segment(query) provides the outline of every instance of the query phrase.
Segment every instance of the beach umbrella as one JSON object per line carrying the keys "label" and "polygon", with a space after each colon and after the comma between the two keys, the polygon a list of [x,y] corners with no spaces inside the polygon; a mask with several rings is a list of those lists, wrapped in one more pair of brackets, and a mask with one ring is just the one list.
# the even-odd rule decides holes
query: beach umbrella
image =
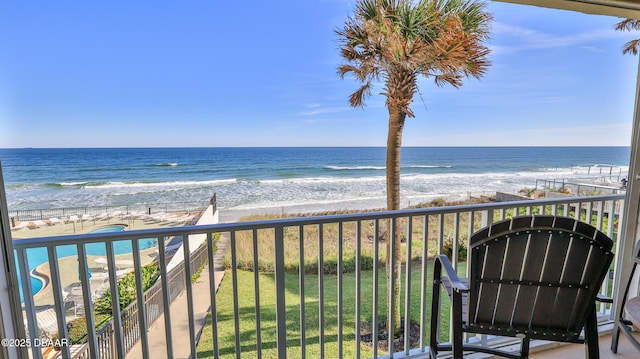
{"label": "beach umbrella", "polygon": [[75,222],[79,221],[79,217],[76,215],[70,215],[68,221],[69,221],[73,223],[73,228],[74,234],[76,231],[75,226]]}
{"label": "beach umbrella", "polygon": [[93,220],[94,222],[94,227],[95,225],[95,220],[91,215],[87,214],[83,214],[81,218],[81,223],[82,223],[86,220]]}

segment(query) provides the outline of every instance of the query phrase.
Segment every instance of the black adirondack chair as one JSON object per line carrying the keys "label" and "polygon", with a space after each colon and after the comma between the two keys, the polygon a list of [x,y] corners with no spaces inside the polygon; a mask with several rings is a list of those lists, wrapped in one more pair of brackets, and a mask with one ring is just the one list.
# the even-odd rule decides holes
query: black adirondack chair
{"label": "black adirondack chair", "polygon": [[[589,225],[570,218],[554,216],[526,216],[498,222],[475,233],[471,237],[468,253],[470,257],[470,275],[468,279],[458,277],[448,258],[442,254],[435,260],[430,341],[430,357],[435,358],[439,351],[453,351],[453,358],[462,358],[464,351],[475,351],[512,358],[527,358],[529,354],[529,344],[532,339],[579,343],[585,343],[586,358],[599,358],[596,310],[596,297],[613,257],[611,250],[613,243],[606,235]],[[463,343],[464,332],[521,338],[520,353],[507,352],[493,348]],[[452,337],[450,343],[440,343],[438,330],[441,284],[451,299],[451,319]]]}
{"label": "black adirondack chair", "polygon": [[640,241],[638,241],[634,249],[634,260],[629,278],[623,296],[625,299],[622,306],[618,310],[617,317],[612,338],[611,350],[615,353],[617,353],[620,333],[622,331],[636,349],[640,350],[640,343],[633,335],[634,327],[640,328],[640,296],[636,296],[632,298],[628,298],[630,289],[636,268],[640,262]]}

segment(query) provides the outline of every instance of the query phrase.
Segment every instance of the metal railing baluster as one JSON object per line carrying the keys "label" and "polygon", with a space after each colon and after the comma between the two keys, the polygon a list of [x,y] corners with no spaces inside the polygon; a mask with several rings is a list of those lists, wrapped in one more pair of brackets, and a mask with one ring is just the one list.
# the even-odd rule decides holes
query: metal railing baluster
{"label": "metal railing baluster", "polygon": [[[30,277],[27,253],[27,249],[16,249],[18,262],[20,269],[20,276],[27,319],[28,325],[28,333],[30,338],[39,338],[39,332],[35,306],[32,294],[33,292]],[[33,358],[38,359],[42,359],[42,354],[40,348],[33,346],[31,348]]]}
{"label": "metal railing baluster", "polygon": [[438,254],[442,254],[444,251],[444,229],[443,231],[444,225],[444,214],[440,213],[438,216]]}
{"label": "metal railing baluster", "polygon": [[609,202],[610,206],[607,218],[608,218],[607,223],[607,235],[611,238],[613,238],[614,229],[615,209],[616,205],[616,201],[612,200]]}
{"label": "metal railing baluster", "polygon": [[427,344],[426,340],[427,330],[426,331],[427,321],[428,302],[427,298],[429,282],[427,274],[428,274],[428,234],[429,228],[428,215],[423,215],[423,222],[422,254],[421,263],[421,292],[420,296],[421,300],[420,327],[420,349],[423,354],[426,350]]}
{"label": "metal railing baluster", "polygon": [[[387,240],[387,267],[388,265],[387,274],[387,292],[388,304],[387,308],[388,312],[387,322],[388,344],[388,351],[393,358],[394,346],[395,330],[394,326],[395,322],[395,312],[392,303],[395,303],[395,293],[394,289],[395,277],[395,266],[400,264],[395,262],[396,252],[394,242],[400,239],[396,237],[396,224],[397,218],[393,217],[389,220],[389,236]],[[394,260],[388,260],[388,258],[392,258]]]}
{"label": "metal railing baluster", "polygon": [[174,356],[173,351],[173,345],[171,321],[171,314],[170,310],[171,296],[167,270],[164,237],[158,237],[159,262],[160,266],[160,279],[162,283],[163,312],[165,328],[166,347],[168,359],[173,359]]}
{"label": "metal railing baluster", "polygon": [[134,268],[134,275],[136,283],[136,293],[138,321],[138,330],[142,347],[142,354],[144,359],[149,359],[149,344],[146,330],[147,326],[146,309],[144,297],[144,284],[142,278],[142,267],[140,257],[139,239],[134,239],[132,244]]}
{"label": "metal railing baluster", "polygon": [[305,266],[304,233],[304,226],[300,225],[302,226],[298,226],[299,250],[299,283],[300,303],[299,307],[300,315],[300,321],[299,325],[300,329],[300,337],[301,359],[306,359],[306,322],[305,299]]}
{"label": "metal railing baluster", "polygon": [[453,226],[452,250],[452,264],[457,270],[459,259],[459,228],[460,216],[460,212],[456,212],[454,215]]}
{"label": "metal railing baluster", "polygon": [[[122,324],[118,282],[113,245],[115,242],[106,242],[107,267],[109,274],[110,289],[112,308],[112,313],[117,356],[123,359],[126,353],[124,343],[123,328]],[[86,256],[84,244],[78,244],[78,254],[80,262],[80,272],[82,277],[83,287],[86,285]],[[96,344],[95,343],[95,325],[91,314],[87,320],[87,325],[92,331],[92,335],[89,339],[90,349],[95,353]],[[85,297],[85,313],[88,307],[86,305],[87,301]],[[83,274],[83,267],[85,273]],[[83,290],[86,294],[88,292]]]}
{"label": "metal railing baluster", "polygon": [[262,358],[262,349],[261,326],[260,303],[260,296],[259,273],[260,273],[258,261],[259,257],[258,244],[258,234],[257,229],[253,229],[252,233],[253,245],[253,261],[254,283],[255,307],[256,329],[256,342],[257,358],[260,359]]}
{"label": "metal railing baluster", "polygon": [[356,242],[355,265],[355,341],[356,339],[355,348],[356,358],[360,358],[361,354],[360,345],[361,347],[361,308],[362,302],[361,304],[362,276],[361,278],[362,266],[361,258],[362,252],[362,234],[361,221],[356,221]]}
{"label": "metal railing baluster", "polygon": [[321,222],[318,227],[318,298],[319,332],[319,358],[325,358],[325,319],[324,296],[324,247],[323,243],[324,231],[324,226]]}
{"label": "metal railing baluster", "polygon": [[236,231],[231,231],[230,235],[231,261],[232,282],[233,304],[234,312],[233,316],[234,320],[235,344],[235,358],[240,359],[241,357],[241,340],[239,311],[238,292],[238,271],[237,266]]}
{"label": "metal railing baluster", "polygon": [[337,295],[338,327],[337,340],[338,348],[338,358],[343,358],[343,222],[341,220],[338,224],[338,243],[337,284]]}
{"label": "metal railing baluster", "polygon": [[412,227],[413,217],[409,216],[407,220],[406,248],[405,271],[405,306],[404,337],[404,351],[405,355],[409,355],[410,347],[410,334],[409,336],[411,325],[411,279],[412,245],[412,233],[413,225]]}
{"label": "metal railing baluster", "polygon": [[286,304],[285,299],[286,287],[285,282],[284,247],[284,227],[280,225],[275,227],[275,265],[276,295],[276,310],[277,314],[276,319],[276,324],[277,346],[278,358],[287,358],[286,311]]}
{"label": "metal railing baluster", "polygon": [[191,355],[194,359],[197,355],[196,338],[195,327],[193,295],[192,276],[191,264],[190,255],[191,257],[190,248],[190,242],[189,235],[183,237],[184,262],[185,278],[187,301],[187,309],[188,317]]}
{"label": "metal railing baluster", "polygon": [[603,226],[603,221],[604,201],[600,201],[598,202],[597,217],[596,224],[597,228],[602,228]]}
{"label": "metal railing baluster", "polygon": [[217,312],[217,298],[215,271],[215,253],[214,238],[212,232],[207,232],[207,254],[208,260],[209,282],[211,304],[211,308],[212,336],[212,350],[214,359],[218,359],[220,356],[219,352]]}
{"label": "metal railing baluster", "polygon": [[[54,299],[54,307],[55,307],[59,338],[69,338],[66,322],[65,313],[65,307],[60,280],[60,273],[56,247],[47,247],[49,264],[51,275],[51,281]],[[69,345],[64,345],[60,347],[63,359],[70,359],[70,343],[66,343]]]}
{"label": "metal railing baluster", "polygon": [[373,286],[372,321],[371,325],[373,349],[373,359],[377,359],[378,355],[378,307],[379,285],[379,270],[378,266],[379,262],[379,219],[375,219],[374,226],[374,253],[373,276]]}

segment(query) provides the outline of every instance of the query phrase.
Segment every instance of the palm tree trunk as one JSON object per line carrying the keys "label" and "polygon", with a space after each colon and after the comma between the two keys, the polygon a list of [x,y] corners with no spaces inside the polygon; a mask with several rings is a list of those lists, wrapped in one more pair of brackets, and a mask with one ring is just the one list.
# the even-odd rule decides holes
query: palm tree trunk
{"label": "palm tree trunk", "polygon": [[[389,107],[389,125],[387,147],[386,172],[387,192],[387,210],[393,210],[400,209],[400,166],[402,135],[406,114],[401,110],[397,108]],[[395,219],[393,225],[389,227],[387,246],[386,267],[388,291],[388,303],[390,310],[389,314],[393,313],[393,322],[390,314],[388,317],[387,328],[392,328],[395,336],[400,336],[400,291],[401,281],[400,254],[401,248],[399,234],[397,230],[397,222]]]}

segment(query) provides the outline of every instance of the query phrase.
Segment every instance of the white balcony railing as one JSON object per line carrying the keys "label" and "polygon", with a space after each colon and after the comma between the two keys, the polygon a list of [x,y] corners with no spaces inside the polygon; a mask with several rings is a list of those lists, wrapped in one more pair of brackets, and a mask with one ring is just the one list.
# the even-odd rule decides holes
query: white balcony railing
{"label": "white balcony railing", "polygon": [[[22,288],[31,293],[27,249],[43,247],[47,250],[51,275],[50,285],[60,338],[68,338],[66,310],[56,248],[70,244],[77,248],[79,273],[88,333],[86,345],[77,350],[62,346],[61,357],[124,358],[133,344],[139,341],[144,356],[148,357],[151,350],[146,330],[156,318],[164,318],[165,351],[171,359],[177,342],[195,357],[197,330],[194,320],[192,275],[200,264],[168,270],[166,265],[165,240],[171,237],[182,237],[184,256],[190,264],[197,257],[213,263],[215,239],[219,234],[230,240],[230,268],[226,274],[230,276],[233,304],[223,303],[234,310],[224,317],[236,338],[231,341],[220,338],[220,303],[217,297],[213,265],[209,266],[209,278],[213,356],[218,359],[222,348],[239,358],[243,350],[255,351],[254,357],[262,357],[263,350],[274,350],[270,355],[306,357],[311,342],[315,348],[312,356],[324,357],[330,345],[339,357],[376,357],[396,352],[395,357],[423,356],[427,353],[428,311],[431,299],[428,293],[431,258],[450,249],[452,253],[463,253],[471,233],[489,223],[517,214],[545,213],[570,216],[593,224],[615,240],[621,228],[623,195],[601,196],[480,204],[394,211],[181,227],[138,231],[15,240],[14,245],[19,263]],[[378,348],[377,335],[372,336],[370,346],[363,349],[362,331],[365,323],[378,323],[380,319],[395,314],[377,310],[386,298],[385,284],[379,284],[385,273],[385,267],[371,264],[383,262],[385,247],[381,241],[397,233],[403,238],[404,262],[413,264],[403,266],[403,316],[407,328],[411,317],[418,318],[419,344],[412,345],[405,338],[404,349],[397,348],[392,340],[383,350]],[[117,288],[117,263],[113,245],[119,241],[131,242],[136,298],[132,307],[121,310],[117,305],[112,308],[112,324],[106,329],[96,331],[86,243],[105,243],[110,289]],[[256,279],[253,283],[255,328],[251,343],[242,342],[239,286],[245,289],[252,284],[238,282],[238,269],[240,265],[253,270]],[[151,292],[144,293],[142,287],[140,239],[157,238],[160,278]],[[173,313],[170,308],[178,281],[186,293],[189,321],[188,338],[175,336],[171,329]],[[264,241],[271,242],[275,290],[268,299],[262,292],[257,274]],[[291,278],[291,264],[285,260],[293,251],[296,268],[309,269],[309,253],[311,246],[316,253],[312,257],[314,270],[297,270],[296,285],[300,301],[292,304],[285,301]],[[38,311],[31,296],[24,295],[24,306],[29,338],[38,338]],[[337,308],[326,308],[324,286],[329,277],[336,286]],[[266,302],[275,303],[275,323],[267,323],[260,311]],[[354,280],[345,281],[345,254],[349,250],[354,262]],[[610,295],[619,264],[618,258],[601,291]],[[264,327],[275,328],[275,345],[263,346]],[[191,251],[189,238],[204,236],[206,245],[195,252]],[[299,315],[294,326],[287,319],[287,306],[295,306]],[[611,308],[603,305],[600,310],[601,320],[612,320]],[[334,247],[336,263],[326,264],[326,248]],[[251,248],[248,261],[239,257],[239,246]],[[451,262],[461,270],[465,268],[465,262],[454,255]],[[491,346],[492,337],[468,338]],[[309,319],[315,317],[313,340],[309,336]],[[119,303],[118,290],[111,290],[111,303]],[[32,348],[32,357],[42,357],[40,348]],[[345,302],[354,303],[355,311],[345,309]],[[364,284],[373,291],[365,296],[362,290]],[[309,299],[318,302],[317,309],[311,309]],[[365,256],[371,269],[362,270]],[[314,276],[313,290],[309,289],[310,275]],[[325,334],[330,326],[336,335]],[[419,300],[419,306],[411,305],[412,301]]]}

